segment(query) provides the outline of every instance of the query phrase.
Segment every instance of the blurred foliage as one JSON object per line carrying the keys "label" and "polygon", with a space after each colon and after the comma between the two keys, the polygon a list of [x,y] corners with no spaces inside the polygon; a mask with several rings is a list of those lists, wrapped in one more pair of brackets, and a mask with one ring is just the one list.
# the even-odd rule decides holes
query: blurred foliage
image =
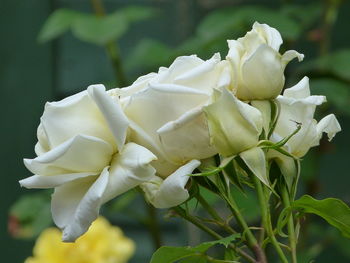
{"label": "blurred foliage", "polygon": [[41,191],[36,193],[24,195],[10,208],[8,226],[9,231],[13,237],[19,238],[30,239],[34,238],[40,234],[45,228],[49,227],[52,223],[51,211],[50,206],[50,200],[51,196],[49,191]]}
{"label": "blurred foliage", "polygon": [[69,30],[72,30],[73,35],[77,38],[83,41],[98,45],[105,45],[109,42],[116,40],[125,34],[128,30],[131,24],[143,20],[148,19],[156,14],[156,11],[152,8],[133,6],[127,6],[129,7],[122,8],[110,14],[103,16],[99,16],[92,14],[83,13],[68,9],[58,9],[52,13],[45,23],[38,37],[38,42],[47,42],[59,36]]}
{"label": "blurred foliage", "polygon": [[327,97],[327,101],[333,106],[335,107],[336,111],[342,114],[346,114],[350,116],[350,106],[349,108],[350,100],[350,93],[349,84],[343,81],[336,79],[328,77],[322,77],[320,78],[311,79],[311,85],[315,94],[321,94]]}
{"label": "blurred foliage", "polygon": [[318,74],[326,75],[330,75],[334,77],[334,78],[338,78],[345,81],[350,81],[350,72],[349,68],[350,64],[350,49],[345,49],[343,50],[335,51],[329,54],[324,55],[303,64],[299,69],[304,72],[318,72]]}
{"label": "blurred foliage", "polygon": [[[189,38],[177,47],[173,48],[169,47],[164,44],[154,40],[145,39],[140,41],[136,46],[130,56],[126,60],[128,70],[136,66],[143,69],[143,73],[154,69],[160,65],[169,64],[177,56],[194,53],[204,57],[215,52],[221,52],[224,56],[228,50],[226,40],[238,38],[251,28],[252,24],[256,21],[260,23],[266,23],[278,29],[284,39],[288,42],[297,40],[305,29],[306,29],[321,15],[321,5],[316,3],[304,5],[287,5],[277,9],[268,8],[259,6],[248,6],[228,8],[215,10],[211,12],[201,20],[197,27],[194,35]],[[153,54],[160,54],[156,56]]]}

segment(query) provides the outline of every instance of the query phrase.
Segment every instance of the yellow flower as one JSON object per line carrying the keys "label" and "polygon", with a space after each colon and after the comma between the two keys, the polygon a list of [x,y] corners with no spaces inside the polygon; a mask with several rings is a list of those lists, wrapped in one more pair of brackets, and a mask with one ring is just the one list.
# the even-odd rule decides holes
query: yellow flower
{"label": "yellow flower", "polygon": [[111,225],[106,219],[99,217],[91,226],[87,232],[74,243],[63,243],[61,240],[61,232],[56,228],[48,228],[38,237],[33,252],[33,257],[26,259],[25,263],[123,263],[127,262],[134,252],[135,246],[132,240],[124,236],[122,231],[117,227]]}

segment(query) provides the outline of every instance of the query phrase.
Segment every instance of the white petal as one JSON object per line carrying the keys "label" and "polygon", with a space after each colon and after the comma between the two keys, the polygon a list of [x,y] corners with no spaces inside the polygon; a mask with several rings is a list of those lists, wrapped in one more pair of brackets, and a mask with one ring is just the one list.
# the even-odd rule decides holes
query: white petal
{"label": "white petal", "polygon": [[248,57],[243,60],[241,68],[242,87],[238,87],[236,94],[237,97],[243,100],[260,99],[271,99],[277,97],[280,93],[284,84],[284,69],[281,64],[280,54],[266,44],[262,44]]}
{"label": "white petal", "polygon": [[[132,96],[129,103],[124,110],[129,119],[135,123],[153,139],[158,145],[160,144],[157,132],[158,129],[171,120],[175,120],[188,111],[204,103],[209,99],[209,95],[198,90],[185,87],[184,86],[174,85],[156,84],[147,89]],[[136,143],[142,144],[140,143],[136,141]]]}
{"label": "white petal", "polygon": [[215,88],[213,92],[215,92],[215,90],[221,90],[225,88],[232,90],[233,88],[233,71],[231,67],[229,62],[225,60],[224,60],[220,62],[219,65],[222,69],[222,71],[219,77],[219,79],[217,83],[217,87]]}
{"label": "white petal", "polygon": [[130,86],[118,89],[118,88],[111,90],[110,90],[106,92],[111,93],[115,92],[116,95],[121,96],[121,98],[122,98],[133,95],[134,94],[148,87],[149,82],[153,79],[157,77],[157,73],[156,73],[153,72],[146,75],[140,77],[131,85]]}
{"label": "white petal", "polygon": [[301,123],[301,130],[296,134],[287,142],[290,152],[297,157],[301,157],[306,154],[310,147],[318,144],[316,128],[316,122],[313,118],[315,112],[316,106],[322,104],[326,100],[324,96],[308,96],[310,93],[308,81],[308,78],[304,77],[298,84],[291,88],[285,90],[284,96],[278,96],[277,100],[278,100],[281,106],[279,119],[276,126],[275,131],[282,139],[290,135],[296,128],[296,123]]}
{"label": "white petal", "polygon": [[262,130],[263,120],[259,110],[239,100],[231,93],[225,89],[224,89],[221,96],[218,101],[208,106],[204,107],[204,110],[207,115],[211,139],[218,152],[225,156],[232,156],[253,147],[257,144],[259,136]]}
{"label": "white petal", "polygon": [[180,164],[177,164],[170,160],[163,150],[163,148],[158,138],[155,141],[154,137],[146,133],[142,128],[132,121],[130,123],[130,128],[131,128],[129,137],[131,141],[136,142],[140,145],[144,146],[157,156],[157,160],[152,163],[153,167],[157,170],[157,174],[163,177],[167,176],[174,171],[175,171]]}
{"label": "white petal", "polygon": [[282,56],[281,60],[284,65],[286,65],[292,60],[295,58],[298,58],[299,63],[300,62],[304,59],[304,55],[294,50],[289,50],[285,52]]}
{"label": "white petal", "polygon": [[316,128],[318,133],[320,137],[324,131],[325,132],[326,132],[328,136],[329,141],[331,141],[335,135],[337,133],[341,131],[341,127],[334,114],[329,114],[319,121]]}
{"label": "white petal", "polygon": [[29,170],[34,174],[51,176],[52,175],[72,173],[91,172],[89,173],[99,172],[107,165],[109,164],[113,151],[112,147],[107,143],[99,138],[88,136],[78,135],[56,147],[52,150],[33,159],[24,159],[24,163]]}
{"label": "white petal", "polygon": [[285,90],[283,94],[284,97],[286,97],[298,99],[306,98],[310,96],[309,79],[309,78],[305,76],[304,78],[295,85],[293,87],[286,89]]}
{"label": "white petal", "polygon": [[197,67],[203,64],[204,62],[203,60],[199,58],[195,55],[190,55],[192,56],[183,56],[177,57],[174,61],[169,67],[170,68],[160,68],[158,74],[159,72],[159,77],[156,82],[163,83],[174,83],[174,80],[179,76],[192,70],[192,69]]}
{"label": "white petal", "polygon": [[183,82],[187,83],[185,82],[194,78],[199,77],[203,77],[204,75],[205,74],[210,72],[221,59],[219,53],[215,53],[212,58],[197,66],[190,69],[191,70],[186,71],[180,75],[176,76],[174,80],[174,81],[179,83]]}
{"label": "white petal", "polygon": [[40,123],[37,129],[37,135],[38,141],[36,145],[35,146],[35,152],[38,156],[45,153],[46,152],[50,150],[48,139],[44,129],[43,128],[42,124]]}
{"label": "white petal", "polygon": [[62,229],[63,233],[62,240],[66,242],[72,242],[87,231],[92,222],[97,218],[101,204],[103,192],[104,192],[108,182],[108,168],[107,166],[97,178],[87,178],[79,179],[55,188],[55,192],[52,196],[52,214],[55,224]]}
{"label": "white petal", "polygon": [[88,87],[88,92],[91,97],[95,102],[101,111],[113,134],[117,144],[117,149],[120,151],[125,143],[126,135],[129,123],[127,118],[122,110],[118,100],[113,101],[111,97],[107,95],[104,85],[93,85]]}
{"label": "white petal", "polygon": [[[195,89],[203,91],[209,94],[212,93],[213,89],[218,87],[218,85],[223,85],[223,78],[227,78],[227,74],[224,71],[224,65],[220,61],[220,56],[217,52],[210,60],[204,61],[200,64],[178,75],[174,75],[174,80],[172,81],[168,79],[160,81],[162,83],[173,83]],[[228,85],[225,82],[224,85]]]}
{"label": "white petal", "polygon": [[229,51],[226,57],[226,58],[230,63],[232,67],[232,84],[235,90],[236,90],[239,83],[240,74],[241,66],[241,57],[243,56],[244,52],[244,48],[242,44],[239,41],[235,40],[228,40]]}
{"label": "white petal", "polygon": [[103,116],[93,100],[92,101],[87,92],[84,91],[57,102],[48,103],[46,104],[44,113],[41,119],[41,123],[47,137],[48,142],[51,149],[79,134],[96,137],[101,139],[109,143],[114,146],[115,144],[115,140]]}
{"label": "white petal", "polygon": [[240,152],[240,156],[248,167],[253,173],[256,177],[258,177],[260,181],[262,181],[265,185],[269,186],[270,184],[267,176],[266,169],[266,158],[264,152],[261,148],[256,147],[251,149],[250,149],[241,153]]}
{"label": "white petal", "polygon": [[114,159],[112,161],[111,166],[109,170],[109,178],[107,187],[103,195],[103,203],[104,203],[117,196],[135,187],[141,183],[150,180],[155,174],[155,169],[151,166],[151,162],[157,159],[155,155],[147,149],[141,146],[134,143],[127,143],[121,152],[115,155]]}
{"label": "white petal", "polygon": [[208,126],[205,115],[201,108],[196,108],[189,111],[176,120],[167,123],[157,131],[160,137],[161,143],[166,154],[171,157],[173,161],[182,163],[194,159],[204,159],[212,156],[217,153],[214,147],[210,145],[210,138]]}
{"label": "white petal", "polygon": [[274,159],[279,167],[281,171],[282,175],[283,175],[289,189],[291,189],[294,181],[297,176],[298,170],[298,168],[296,167],[294,159],[278,152],[274,150],[269,150],[267,154],[269,160]]}
{"label": "white petal", "polygon": [[178,169],[172,174],[163,181],[159,178],[154,182],[144,183],[139,186],[145,191],[147,199],[157,208],[167,208],[176,206],[182,203],[187,200],[189,196],[188,191],[184,188],[190,178],[189,176],[201,163],[197,160],[193,160]]}
{"label": "white petal", "polygon": [[283,42],[282,38],[280,34],[275,28],[271,27],[266,24],[261,24],[257,22],[256,21],[253,25],[253,30],[257,32],[259,35],[263,36],[267,44],[273,48],[274,50],[278,51],[280,46]]}
{"label": "white petal", "polygon": [[308,97],[300,99],[296,99],[284,96],[278,96],[277,99],[279,102],[285,105],[296,107],[295,105],[300,104],[308,105],[309,106],[314,108],[319,105],[327,101],[325,96],[317,95],[313,95]]}
{"label": "white petal", "polygon": [[32,176],[19,181],[20,185],[23,187],[30,188],[28,189],[35,188],[39,188],[44,189],[49,188],[53,188],[78,179],[96,175],[97,174],[85,173],[75,173],[71,174],[63,174],[47,176],[38,175],[34,175]]}
{"label": "white petal", "polygon": [[269,127],[271,119],[271,105],[269,101],[265,100],[253,100],[252,102],[251,100],[251,105],[256,108],[261,112],[263,120],[263,125],[265,132],[265,134],[268,134],[269,130]]}

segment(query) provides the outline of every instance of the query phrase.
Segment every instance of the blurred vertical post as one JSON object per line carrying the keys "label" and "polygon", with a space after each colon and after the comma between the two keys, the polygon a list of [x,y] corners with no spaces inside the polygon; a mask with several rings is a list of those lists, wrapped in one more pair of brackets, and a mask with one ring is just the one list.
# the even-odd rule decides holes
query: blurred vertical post
{"label": "blurred vertical post", "polygon": [[330,48],[331,38],[331,33],[333,26],[335,23],[337,19],[338,13],[339,8],[342,2],[342,0],[325,0],[324,3],[323,23],[322,28],[322,38],[320,44],[320,55],[324,55],[328,54]]}
{"label": "blurred vertical post", "polygon": [[[112,41],[108,43],[107,43],[105,47],[109,58],[110,58],[113,68],[117,83],[120,88],[128,85],[128,83],[123,66],[121,60],[119,48],[117,44],[113,41]],[[97,16],[104,16],[106,13],[103,5],[102,0],[91,0],[91,3],[94,10]]]}

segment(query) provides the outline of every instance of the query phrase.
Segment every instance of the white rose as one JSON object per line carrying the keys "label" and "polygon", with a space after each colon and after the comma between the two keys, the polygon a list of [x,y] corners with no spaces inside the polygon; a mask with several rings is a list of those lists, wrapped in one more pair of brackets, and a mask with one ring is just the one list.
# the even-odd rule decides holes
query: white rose
{"label": "white rose", "polygon": [[58,102],[47,103],[38,130],[38,142],[35,148],[38,157],[24,160],[26,167],[35,175],[20,181],[21,185],[28,188],[55,188],[52,198],[51,210],[54,221],[63,231],[63,241],[73,241],[85,232],[98,215],[100,207],[103,203],[151,178],[156,171],[149,163],[157,158],[147,149],[134,143],[125,143],[127,130],[129,123],[118,102],[111,99],[106,93],[103,85],[89,86],[88,91],[84,91]]}
{"label": "white rose", "polygon": [[[318,122],[314,118],[315,108],[326,101],[325,96],[310,96],[309,79],[305,76],[299,83],[292,87],[285,90],[282,97],[278,95],[277,100],[280,104],[280,114],[274,131],[270,139],[276,142],[291,135],[296,130],[297,124],[301,125],[301,129],[296,134],[291,137],[285,145],[285,149],[294,156],[300,158],[306,154],[310,148],[318,145],[324,131],[326,132],[330,141],[333,138],[337,132],[341,131],[341,128],[336,118],[333,114],[328,115]],[[297,173],[293,159],[271,150],[268,157],[276,159],[282,171],[287,176],[294,175]]]}
{"label": "white rose", "polygon": [[[211,59],[204,61],[196,56],[186,56],[177,58],[169,68],[160,68],[158,73],[152,73],[140,78],[129,87],[114,91],[121,96],[124,112],[130,121],[131,135],[131,140],[149,149],[157,156],[158,160],[152,163],[162,180],[163,184],[171,183],[176,189],[179,183],[183,189],[189,177],[188,176],[200,163],[196,161],[190,164],[191,169],[179,169],[183,172],[174,172],[192,161],[207,158],[216,154],[215,148],[211,146],[207,123],[203,108],[210,103],[214,89],[220,89],[230,84],[229,68],[226,61],[220,61],[220,57],[217,53]],[[174,173],[177,178],[185,176],[185,180],[168,180],[168,176]],[[154,198],[148,198],[156,207],[159,202]],[[156,194],[157,198],[163,198],[161,194]],[[169,206],[173,206],[173,202],[169,202]],[[163,201],[162,207],[166,206]]]}
{"label": "white rose", "polygon": [[289,61],[296,57],[301,61],[304,56],[293,50],[289,50],[282,55],[278,51],[283,41],[279,32],[275,29],[265,24],[260,24],[255,22],[252,30],[243,37],[236,40],[228,40],[229,48],[227,59],[231,64],[233,73],[233,90],[235,94],[239,99],[248,101],[253,100],[262,100],[276,98],[282,90],[285,81],[284,72],[285,68]]}
{"label": "white rose", "polygon": [[259,137],[262,132],[263,126],[263,118],[261,112],[253,106],[239,100],[230,92],[226,89],[223,89],[223,91],[216,94],[217,100],[211,104],[205,107],[205,112],[207,116],[212,144],[222,156],[229,157],[239,155],[250,169],[261,181],[267,185],[269,185],[266,172],[266,165],[265,154],[261,149],[257,147],[259,141]]}
{"label": "white rose", "polygon": [[331,114],[325,117],[318,122],[314,118],[316,106],[325,102],[326,98],[323,96],[310,96],[309,79],[305,76],[299,83],[292,87],[285,90],[282,97],[280,94],[277,99],[281,106],[280,111],[280,115],[273,134],[273,139],[276,140],[289,136],[296,128],[296,123],[300,123],[301,127],[300,131],[291,137],[286,144],[287,150],[296,157],[303,157],[311,147],[319,145],[320,140],[323,132],[327,133],[329,140],[333,138],[337,132],[341,131],[340,126],[335,116]]}

